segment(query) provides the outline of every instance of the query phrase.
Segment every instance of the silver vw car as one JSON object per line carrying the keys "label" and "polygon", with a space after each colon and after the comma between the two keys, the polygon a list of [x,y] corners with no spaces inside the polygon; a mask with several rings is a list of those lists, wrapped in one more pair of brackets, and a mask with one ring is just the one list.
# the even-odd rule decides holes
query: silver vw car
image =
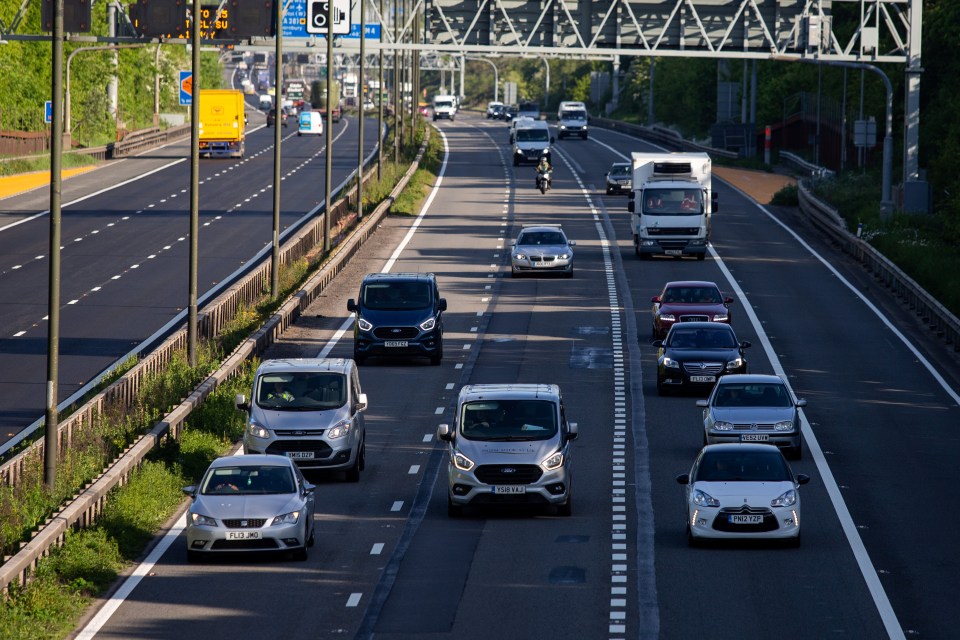
{"label": "silver vw car", "polygon": [[525,273],[560,273],[569,278],[573,276],[573,247],[577,242],[568,239],[559,224],[542,224],[538,225],[523,225],[517,239],[511,242],[511,276],[516,277]]}
{"label": "silver vw car", "polygon": [[199,485],[183,487],[183,492],[194,499],[186,515],[187,556],[189,561],[196,561],[206,554],[216,552],[270,551],[291,551],[297,559],[307,559],[307,547],[314,545],[314,486],[306,481],[291,459],[280,456],[260,455],[238,456],[219,457],[210,464]]}
{"label": "silver vw car", "polygon": [[789,388],[778,375],[733,374],[720,377],[707,400],[698,400],[696,405],[703,408],[704,445],[729,442],[748,442],[772,444],[783,450],[786,456],[801,459],[801,426],[798,409],[807,405],[804,399],[795,399]]}

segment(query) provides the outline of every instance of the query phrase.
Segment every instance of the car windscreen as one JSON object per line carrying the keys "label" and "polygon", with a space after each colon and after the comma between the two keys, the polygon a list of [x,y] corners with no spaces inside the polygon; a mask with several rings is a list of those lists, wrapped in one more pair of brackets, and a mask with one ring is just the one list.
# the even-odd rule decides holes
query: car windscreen
{"label": "car windscreen", "polygon": [[547,130],[543,129],[518,129],[516,132],[516,142],[549,142],[549,134]]}
{"label": "car windscreen", "polygon": [[787,464],[778,450],[772,448],[771,452],[709,451],[704,453],[700,460],[693,480],[713,482],[736,481],[774,482],[789,481],[793,479]]}
{"label": "car windscreen", "polygon": [[779,383],[763,383],[759,384],[749,383],[724,383],[717,388],[712,404],[717,407],[771,407],[782,408],[791,407],[793,403],[785,386]]}
{"label": "car windscreen", "polygon": [[461,425],[461,433],[467,440],[508,441],[546,440],[558,433],[556,404],[550,401],[533,399],[510,400],[486,400],[464,403],[460,417]]}
{"label": "car windscreen", "polygon": [[397,282],[383,281],[365,284],[361,293],[362,307],[373,310],[407,310],[422,309],[430,307],[432,303],[431,287],[430,283],[423,281],[409,282],[395,281]]}
{"label": "car windscreen", "polygon": [[566,243],[564,236],[560,232],[546,231],[540,232],[530,232],[522,233],[518,239],[517,245],[522,246],[547,245],[565,245]]}
{"label": "car windscreen", "polygon": [[690,286],[673,286],[666,289],[661,299],[662,302],[669,303],[688,303],[711,304],[721,304],[723,299],[718,289],[712,287]]}
{"label": "car windscreen", "polygon": [[244,466],[219,467],[209,470],[201,485],[201,495],[256,495],[289,494],[297,491],[292,472],[288,467],[278,466]]}
{"label": "car windscreen", "polygon": [[738,346],[734,334],[724,327],[694,329],[686,328],[681,325],[674,325],[668,335],[667,346],[678,349],[730,349]]}
{"label": "car windscreen", "polygon": [[434,102],[434,108],[452,108],[453,105],[451,101],[438,101]]}
{"label": "car windscreen", "polygon": [[561,114],[561,120],[585,120],[587,116],[585,111],[581,110],[564,110]]}
{"label": "car windscreen", "polygon": [[642,210],[644,214],[664,216],[674,215],[679,216],[697,215],[703,212],[702,196],[700,189],[656,188],[648,188],[644,190]]}
{"label": "car windscreen", "polygon": [[630,176],[630,165],[613,165],[609,171],[610,175],[617,176]]}
{"label": "car windscreen", "polygon": [[338,408],[344,405],[347,399],[347,381],[343,374],[336,372],[285,372],[261,374],[257,381],[256,395],[257,403],[260,407],[273,410],[296,411],[312,411]]}

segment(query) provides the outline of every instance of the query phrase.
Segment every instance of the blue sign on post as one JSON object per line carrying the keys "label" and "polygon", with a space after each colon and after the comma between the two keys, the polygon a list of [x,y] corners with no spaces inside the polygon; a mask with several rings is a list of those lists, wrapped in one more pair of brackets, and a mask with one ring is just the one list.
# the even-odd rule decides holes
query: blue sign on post
{"label": "blue sign on post", "polygon": [[191,105],[193,90],[192,71],[179,70],[179,105],[184,106]]}
{"label": "blue sign on post", "polygon": [[49,101],[45,101],[45,120],[44,120],[46,124],[52,124],[52,101],[48,100]]}

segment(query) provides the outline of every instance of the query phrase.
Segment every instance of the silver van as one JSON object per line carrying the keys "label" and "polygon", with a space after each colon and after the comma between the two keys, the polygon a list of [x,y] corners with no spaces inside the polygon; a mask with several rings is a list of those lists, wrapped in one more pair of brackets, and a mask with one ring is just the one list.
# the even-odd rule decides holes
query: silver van
{"label": "silver van", "polygon": [[264,361],[255,372],[252,394],[249,400],[241,393],[235,397],[236,407],[250,414],[243,438],[244,454],[271,454],[289,457],[303,470],[345,470],[347,482],[357,482],[365,463],[365,431],[363,413],[367,407],[367,397],[361,390],[357,366],[352,359],[281,359]]}
{"label": "silver van", "polygon": [[572,514],[571,472],[571,441],[578,437],[577,424],[567,422],[559,387],[552,384],[485,384],[464,386],[459,393],[454,425],[439,424],[437,436],[448,443],[448,515],[458,517],[466,505],[553,505],[561,517]]}
{"label": "silver van", "polygon": [[551,161],[550,145],[554,142],[554,137],[550,135],[549,125],[544,121],[530,120],[519,120],[512,133],[512,155],[513,167],[525,163],[538,164],[542,156],[547,156],[548,163]]}

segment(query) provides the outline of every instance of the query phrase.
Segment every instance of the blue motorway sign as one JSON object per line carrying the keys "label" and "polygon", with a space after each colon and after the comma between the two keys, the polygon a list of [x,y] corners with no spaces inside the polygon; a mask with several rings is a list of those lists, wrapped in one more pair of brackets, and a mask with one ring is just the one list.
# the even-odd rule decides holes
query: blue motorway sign
{"label": "blue motorway sign", "polygon": [[[307,0],[290,0],[282,19],[282,37],[287,38],[308,38],[312,36],[307,31]],[[365,38],[380,40],[380,24],[367,24]],[[351,24],[351,32],[339,37],[360,39],[360,24]]]}
{"label": "blue motorway sign", "polygon": [[183,106],[192,105],[193,84],[192,71],[188,70],[179,70],[179,104]]}
{"label": "blue motorway sign", "polygon": [[47,100],[49,101],[45,101],[45,123],[50,124],[52,123],[52,101]]}

